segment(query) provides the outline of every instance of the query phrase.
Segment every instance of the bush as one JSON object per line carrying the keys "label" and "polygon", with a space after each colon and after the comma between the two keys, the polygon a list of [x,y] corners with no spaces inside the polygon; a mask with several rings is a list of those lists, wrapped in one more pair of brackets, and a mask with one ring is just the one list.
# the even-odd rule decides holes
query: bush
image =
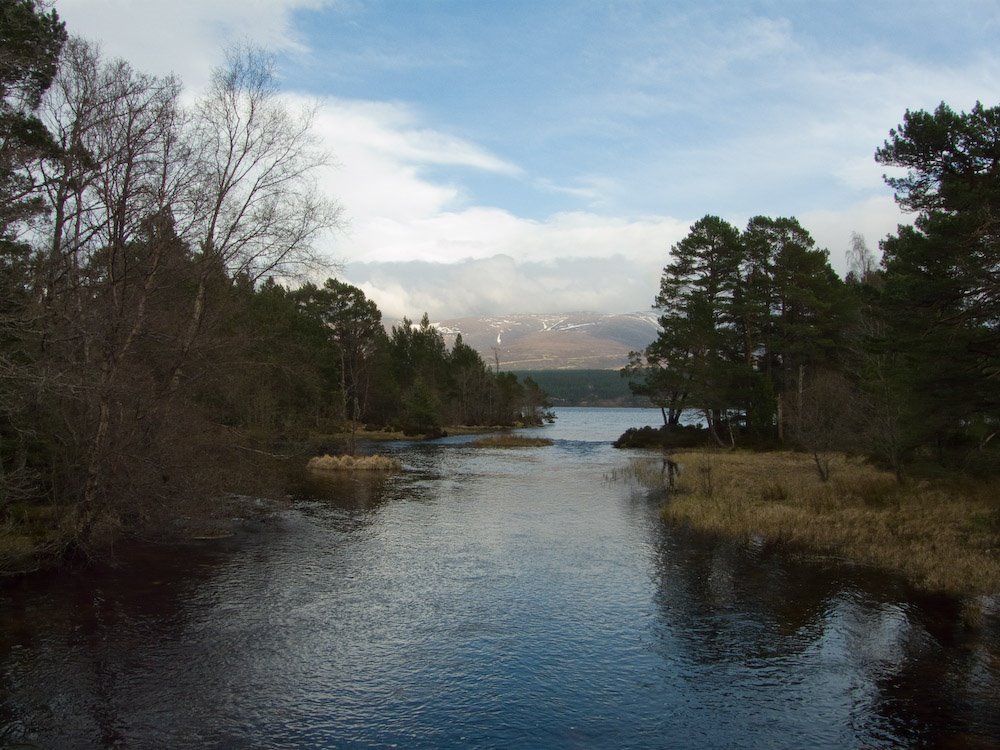
{"label": "bush", "polygon": [[670,427],[666,426],[658,428],[647,426],[640,428],[630,428],[615,441],[614,448],[658,448],[665,449],[698,447],[708,445],[712,442],[708,431],[698,426],[691,425]]}

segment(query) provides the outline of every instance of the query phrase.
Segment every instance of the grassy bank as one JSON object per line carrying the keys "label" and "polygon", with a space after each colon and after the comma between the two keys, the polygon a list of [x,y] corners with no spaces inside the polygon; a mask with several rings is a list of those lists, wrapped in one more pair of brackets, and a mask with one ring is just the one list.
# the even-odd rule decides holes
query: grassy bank
{"label": "grassy bank", "polygon": [[[811,456],[787,452],[762,453],[690,451],[671,455],[684,468],[662,512],[667,521],[734,538],[762,537],[768,541],[836,555],[867,565],[900,573],[922,588],[962,595],[1000,593],[1000,482],[974,483],[966,479],[916,481],[899,486],[892,475],[845,456],[832,456],[830,481],[820,482]],[[645,486],[662,486],[661,459],[637,459],[628,470]]]}

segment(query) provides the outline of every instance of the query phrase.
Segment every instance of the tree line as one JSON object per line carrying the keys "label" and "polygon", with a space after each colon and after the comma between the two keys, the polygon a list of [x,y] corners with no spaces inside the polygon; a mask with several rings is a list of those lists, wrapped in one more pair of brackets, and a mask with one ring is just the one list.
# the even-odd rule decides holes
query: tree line
{"label": "tree line", "polygon": [[539,417],[545,397],[535,385],[489,369],[476,352],[457,340],[450,350],[426,318],[417,326],[407,320],[386,333],[377,307],[360,290],[331,278],[321,286],[278,283],[322,268],[316,248],[341,221],[341,209],[316,187],[326,157],[311,130],[312,111],[297,111],[279,96],[271,57],[251,48],[232,49],[200,99],[184,104],[180,80],[138,72],[125,61],[105,59],[94,45],[68,35],[56,12],[37,0],[0,0],[0,539],[9,549],[98,550],[122,534],[154,525],[237,487],[261,453],[283,439],[365,425],[397,427],[411,433],[436,433],[444,424],[506,424]]}
{"label": "tree line", "polygon": [[971,472],[997,465],[995,436],[1000,426],[1000,110],[977,105],[969,112],[955,112],[943,102],[934,112],[908,111],[875,156],[878,163],[899,170],[887,180],[901,209],[916,213],[916,220],[882,241],[879,263],[861,235],[853,234],[846,280],[830,267],[829,257],[795,218],[753,217],[742,232],[717,216],[703,216],[671,251],[653,307],[659,312],[660,335],[644,352],[634,352],[624,373],[632,389],[662,408],[665,427],[656,438],[668,443],[690,438],[681,416],[696,414],[710,440],[720,445],[795,446],[813,452],[821,477],[828,477],[827,451],[846,450],[875,458],[903,478],[904,468],[918,462]]}

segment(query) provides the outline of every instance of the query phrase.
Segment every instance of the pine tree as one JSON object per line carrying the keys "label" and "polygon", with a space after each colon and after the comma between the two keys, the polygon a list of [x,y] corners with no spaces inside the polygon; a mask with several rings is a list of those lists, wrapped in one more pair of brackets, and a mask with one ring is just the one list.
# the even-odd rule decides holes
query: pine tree
{"label": "pine tree", "polygon": [[718,217],[708,215],[696,222],[687,236],[671,248],[671,261],[664,269],[654,306],[659,312],[660,336],[647,351],[647,357],[660,369],[659,380],[673,393],[671,409],[689,406],[702,410],[713,434],[721,441],[718,428],[725,412],[732,405],[733,355],[739,348],[734,325],[733,304],[741,255],[738,230]]}
{"label": "pine tree", "polygon": [[1000,420],[1000,179],[1000,107],[985,108],[979,103],[968,113],[956,113],[943,103],[933,112],[909,112],[875,156],[880,163],[908,169],[904,176],[887,178],[902,208],[920,213],[912,227],[904,227],[882,244],[884,275],[879,307],[888,345],[898,352],[892,374],[895,391],[905,395],[903,422],[906,446],[911,449],[923,444],[935,444],[939,458],[944,459],[947,445],[960,437],[968,424],[985,420],[995,426]]}

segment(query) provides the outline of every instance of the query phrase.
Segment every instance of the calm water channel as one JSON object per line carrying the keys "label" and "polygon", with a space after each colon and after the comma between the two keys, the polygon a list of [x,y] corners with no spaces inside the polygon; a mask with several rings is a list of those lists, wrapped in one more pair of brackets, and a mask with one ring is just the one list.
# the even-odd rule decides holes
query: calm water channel
{"label": "calm water channel", "polygon": [[657,411],[561,409],[557,424],[537,430],[555,440],[552,447],[524,450],[472,449],[467,438],[388,446],[404,463],[407,471],[387,478],[346,478],[304,486],[292,507],[267,520],[246,521],[233,538],[143,551],[127,568],[0,582],[0,748],[445,748],[1000,747],[1000,626],[994,612],[977,629],[963,626],[956,601],[917,595],[898,581],[824,560],[793,559],[778,551],[703,539],[659,522],[658,499],[604,477],[629,457],[609,444],[627,426],[658,423]]}

